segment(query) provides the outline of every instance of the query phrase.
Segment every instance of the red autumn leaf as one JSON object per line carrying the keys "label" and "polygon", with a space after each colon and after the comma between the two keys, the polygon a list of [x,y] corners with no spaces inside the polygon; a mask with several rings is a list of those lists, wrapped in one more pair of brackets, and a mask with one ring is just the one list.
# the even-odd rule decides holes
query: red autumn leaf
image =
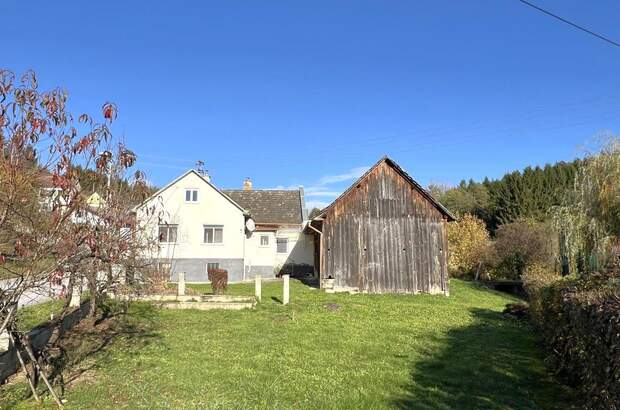
{"label": "red autumn leaf", "polygon": [[115,105],[111,103],[107,103],[103,105],[103,112],[104,118],[111,121],[117,118],[117,109]]}
{"label": "red autumn leaf", "polygon": [[58,187],[64,190],[68,188],[70,184],[70,180],[69,179],[62,176],[57,173],[53,173],[52,176],[52,184],[56,187]]}
{"label": "red autumn leaf", "polygon": [[28,251],[25,246],[24,246],[20,240],[17,240],[15,244],[15,250],[18,255],[24,257],[22,256],[27,256],[28,252]]}
{"label": "red autumn leaf", "polygon": [[120,159],[119,161],[121,166],[125,168],[129,168],[129,167],[133,166],[136,161],[136,156],[133,152],[129,150],[123,149],[120,154]]}
{"label": "red autumn leaf", "polygon": [[74,145],[73,152],[76,153],[81,153],[85,151],[89,146],[90,145],[92,140],[91,140],[90,136],[87,135],[81,139]]}

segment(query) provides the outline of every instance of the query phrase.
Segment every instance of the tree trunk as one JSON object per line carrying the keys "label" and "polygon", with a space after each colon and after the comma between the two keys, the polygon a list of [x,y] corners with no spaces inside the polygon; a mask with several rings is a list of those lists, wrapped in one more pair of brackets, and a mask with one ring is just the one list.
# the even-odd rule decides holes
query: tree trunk
{"label": "tree trunk", "polygon": [[93,319],[96,315],[96,311],[98,303],[98,296],[96,278],[96,272],[94,278],[90,277],[88,281],[90,293],[89,298],[90,296],[89,307],[90,305],[89,317]]}
{"label": "tree trunk", "polygon": [[75,272],[70,272],[70,275],[67,290],[67,296],[65,300],[63,308],[63,312],[66,312],[70,305],[73,295],[73,290],[75,279]]}

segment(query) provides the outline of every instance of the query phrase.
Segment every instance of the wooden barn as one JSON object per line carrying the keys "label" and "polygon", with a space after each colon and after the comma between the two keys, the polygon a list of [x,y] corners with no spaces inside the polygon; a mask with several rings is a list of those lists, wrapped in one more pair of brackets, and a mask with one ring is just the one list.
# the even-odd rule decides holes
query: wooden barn
{"label": "wooden barn", "polygon": [[315,266],[320,266],[321,287],[332,286],[334,290],[352,290],[374,293],[439,293],[448,294],[447,266],[448,250],[446,223],[455,219],[450,212],[437,201],[390,158],[383,157],[339,197],[310,222],[308,229],[316,233],[317,248]]}

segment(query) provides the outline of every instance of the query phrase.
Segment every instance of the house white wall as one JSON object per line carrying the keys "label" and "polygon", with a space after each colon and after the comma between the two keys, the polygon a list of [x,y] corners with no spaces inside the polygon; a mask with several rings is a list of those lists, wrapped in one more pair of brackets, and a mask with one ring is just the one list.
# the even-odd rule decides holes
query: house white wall
{"label": "house white wall", "polygon": [[[228,270],[231,280],[241,280],[243,276],[245,235],[245,217],[243,211],[236,206],[226,197],[195,172],[190,172],[148,200],[137,212],[138,221],[146,221],[147,230],[153,238],[158,237],[160,222],[177,226],[177,240],[173,243],[160,243],[158,251],[153,257],[165,263],[171,263],[173,281],[176,277],[176,272],[184,271],[188,281],[207,281],[207,263],[218,263],[220,267]],[[204,243],[204,225],[223,225],[223,243]],[[185,197],[186,189],[198,189],[198,202],[186,202]],[[150,217],[146,214],[146,209],[154,209],[154,215]]]}
{"label": "house white wall", "polygon": [[[274,276],[283,269],[288,273],[295,273],[298,271],[313,272],[314,252],[314,243],[312,237],[301,232],[301,226],[289,228],[281,228],[274,231],[257,231],[247,238],[246,255],[246,278],[250,279],[257,275],[264,277],[269,277]],[[277,238],[285,238],[288,240],[286,253],[277,252]],[[267,236],[269,241],[268,246],[261,246],[261,236]]]}
{"label": "house white wall", "polygon": [[[170,263],[172,280],[176,280],[177,272],[186,272],[186,280],[193,282],[204,282],[208,280],[206,271],[208,263],[218,263],[220,268],[228,269],[230,282],[248,280],[259,274],[264,277],[273,277],[284,264],[309,265],[311,271],[314,258],[314,245],[312,237],[301,232],[301,226],[273,231],[257,231],[250,233],[245,228],[246,214],[227,197],[196,173],[192,171],[183,176],[145,202],[136,212],[138,221],[145,226],[145,230],[151,238],[158,238],[160,222],[177,226],[177,239],[175,243],[160,243],[157,251],[147,257],[163,263]],[[223,225],[223,244],[204,244],[204,225]],[[288,248],[286,253],[277,253],[276,237],[288,237]],[[196,203],[184,201],[186,189],[198,189],[198,199]],[[268,236],[268,242],[266,246],[261,245],[261,236]],[[147,210],[151,210],[152,214],[148,215]]]}
{"label": "house white wall", "polygon": [[[252,266],[256,267],[259,266],[268,266],[273,267],[275,263],[276,253],[275,231],[255,231],[247,238],[246,245],[246,265],[251,269]],[[265,235],[268,239],[268,246],[261,246],[261,237]]]}
{"label": "house white wall", "polygon": [[279,229],[276,234],[276,238],[284,238],[288,239],[288,249],[286,254],[282,253],[276,253],[276,264],[280,265],[289,264],[294,264],[298,265],[303,264],[312,265],[314,260],[314,245],[312,237],[301,232],[301,227],[297,228],[291,228]]}

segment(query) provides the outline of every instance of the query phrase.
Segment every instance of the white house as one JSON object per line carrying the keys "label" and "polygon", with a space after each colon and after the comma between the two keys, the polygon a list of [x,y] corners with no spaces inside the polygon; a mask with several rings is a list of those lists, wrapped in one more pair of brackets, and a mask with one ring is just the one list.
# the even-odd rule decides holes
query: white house
{"label": "white house", "polygon": [[186,280],[192,282],[206,282],[208,268],[227,269],[230,282],[249,280],[255,276],[274,277],[283,271],[294,274],[314,272],[314,237],[304,233],[306,218],[303,190],[253,190],[250,181],[245,181],[243,190],[220,190],[211,183],[209,177],[194,170],[190,170],[158,191],[136,209],[137,221],[145,226],[147,233],[158,239],[159,245],[155,254],[149,256],[166,269],[170,269],[171,279],[176,280],[177,272],[185,272]]}
{"label": "white house", "polygon": [[[63,195],[63,190],[52,183],[52,177],[50,173],[46,171],[41,171],[39,177],[39,204],[44,210],[49,211],[58,208],[65,212],[70,207]],[[72,212],[70,216],[71,222],[78,224],[88,223],[93,225],[101,223],[101,218],[96,214],[96,210],[106,201],[96,192],[86,198],[86,207],[78,211]],[[76,189],[81,190],[79,183]]]}

